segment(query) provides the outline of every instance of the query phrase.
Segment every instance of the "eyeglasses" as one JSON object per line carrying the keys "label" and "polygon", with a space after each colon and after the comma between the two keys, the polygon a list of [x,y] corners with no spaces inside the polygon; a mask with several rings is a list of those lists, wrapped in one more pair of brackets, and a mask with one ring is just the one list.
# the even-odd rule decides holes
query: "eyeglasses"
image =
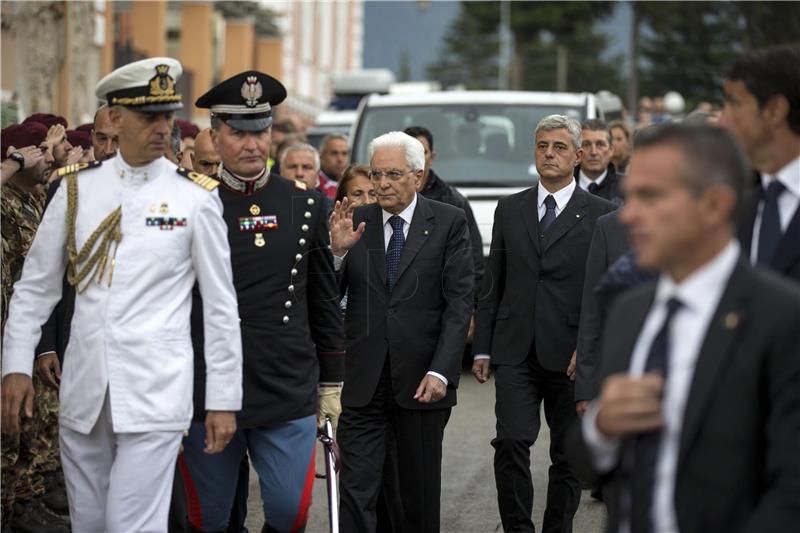
{"label": "eyeglasses", "polygon": [[408,170],[405,171],[397,169],[381,170],[374,169],[369,171],[368,176],[370,180],[375,181],[379,181],[384,175],[391,181],[396,181],[400,180],[403,176],[414,171]]}

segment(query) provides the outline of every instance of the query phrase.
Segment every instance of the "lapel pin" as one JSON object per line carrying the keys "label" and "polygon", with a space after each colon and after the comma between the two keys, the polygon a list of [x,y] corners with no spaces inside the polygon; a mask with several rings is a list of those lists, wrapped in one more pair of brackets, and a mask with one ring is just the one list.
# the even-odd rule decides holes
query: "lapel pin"
{"label": "lapel pin", "polygon": [[580,214],[576,214],[576,218],[578,219],[582,216]]}
{"label": "lapel pin", "polygon": [[736,329],[740,322],[740,315],[735,312],[731,312],[724,316],[724,325],[726,329],[731,330]]}
{"label": "lapel pin", "polygon": [[254,204],[250,206],[249,211],[253,216],[256,216],[260,214],[260,208],[258,205]]}
{"label": "lapel pin", "polygon": [[167,214],[168,212],[168,203],[166,202],[162,202],[159,210],[161,214]]}
{"label": "lapel pin", "polygon": [[427,235],[425,236],[429,235],[429,230],[424,230],[424,235]]}

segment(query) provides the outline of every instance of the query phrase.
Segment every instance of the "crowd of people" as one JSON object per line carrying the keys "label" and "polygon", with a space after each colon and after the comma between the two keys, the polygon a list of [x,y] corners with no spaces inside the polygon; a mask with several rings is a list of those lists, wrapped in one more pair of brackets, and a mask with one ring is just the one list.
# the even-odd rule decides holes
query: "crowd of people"
{"label": "crowd of people", "polygon": [[2,519],[4,532],[245,531],[251,467],[258,477],[266,533],[304,531],[308,520],[318,428],[330,419],[341,451],[339,532],[439,532],[443,437],[456,398],[465,348],[471,350],[471,374],[482,384],[494,376],[496,428],[493,463],[500,519],[506,532],[535,532],[530,450],[539,435],[541,406],[551,435],[544,532],[570,532],[584,487],[608,507],[608,531],[625,533],[788,532],[800,521],[800,248],[800,49],[779,46],[740,57],[726,74],[724,106],[679,121],[653,120],[659,106],[644,101],[635,133],[625,123],[551,115],[531,126],[531,149],[539,183],[498,201],[488,259],[469,202],[435,170],[434,138],[425,123],[386,133],[370,141],[367,161],[351,162],[347,135],[331,134],[315,149],[292,120],[274,121],[275,109],[288,95],[280,81],[260,71],[244,71],[207,90],[193,105],[210,113],[209,129],[173,117],[186,104],[175,88],[183,68],[175,58],[149,58],[120,67],[97,83],[94,121],[71,130],[63,117],[38,113],[2,130]]}

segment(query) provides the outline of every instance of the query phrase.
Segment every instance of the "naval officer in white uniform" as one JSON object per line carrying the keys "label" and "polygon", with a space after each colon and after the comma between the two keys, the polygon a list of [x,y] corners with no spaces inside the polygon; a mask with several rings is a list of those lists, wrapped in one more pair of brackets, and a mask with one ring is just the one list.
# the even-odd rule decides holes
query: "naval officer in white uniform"
{"label": "naval officer in white uniform", "polygon": [[96,87],[97,96],[112,106],[111,118],[120,129],[119,155],[109,161],[75,165],[59,170],[63,180],[42,221],[11,300],[5,332],[2,366],[2,420],[4,433],[19,431],[19,415],[31,417],[33,389],[30,376],[41,327],[60,298],[64,271],[76,290],[75,312],[60,385],[60,447],[74,532],[165,532],[175,463],[183,433],[192,419],[193,356],[190,335],[191,290],[197,281],[204,301],[206,380],[206,453],[221,452],[234,433],[242,395],[242,353],[237,300],[233,289],[229,246],[216,181],[175,166],[162,156],[169,142],[174,110],[183,107],[174,85],[181,73],[181,63],[171,58],[151,58],[126,65],[106,76]]}

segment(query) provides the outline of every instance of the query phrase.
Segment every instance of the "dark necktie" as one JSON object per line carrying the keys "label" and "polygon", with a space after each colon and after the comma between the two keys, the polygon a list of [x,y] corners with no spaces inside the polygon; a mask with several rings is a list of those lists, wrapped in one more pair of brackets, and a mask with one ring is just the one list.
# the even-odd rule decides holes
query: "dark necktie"
{"label": "dark necktie", "polygon": [[768,265],[771,261],[777,248],[782,235],[780,221],[780,216],[778,206],[778,198],[785,189],[784,185],[775,178],[769,185],[763,193],[763,206],[759,234],[757,260],[758,265]]}
{"label": "dark necktie", "polygon": [[397,273],[405,240],[403,230],[404,220],[396,215],[392,215],[388,220],[393,230],[386,252],[386,272],[387,286],[391,292],[397,280]]}
{"label": "dark necktie", "polygon": [[596,195],[598,194],[599,186],[596,182],[593,182],[588,185],[588,192],[592,194]]}
{"label": "dark necktie", "polygon": [[[651,513],[661,432],[657,430],[649,433],[641,434],[635,437],[633,471],[631,477],[631,533],[651,533],[653,526],[651,522]],[[668,374],[668,366],[667,361],[669,345],[669,331],[671,322],[675,314],[683,305],[681,301],[673,297],[666,302],[667,313],[661,328],[651,344],[645,366],[644,372],[660,371],[666,381]]]}
{"label": "dark necktie", "polygon": [[556,219],[556,201],[552,195],[549,195],[545,198],[544,203],[546,207],[546,212],[540,221],[540,227],[542,231],[546,231],[549,227]]}

